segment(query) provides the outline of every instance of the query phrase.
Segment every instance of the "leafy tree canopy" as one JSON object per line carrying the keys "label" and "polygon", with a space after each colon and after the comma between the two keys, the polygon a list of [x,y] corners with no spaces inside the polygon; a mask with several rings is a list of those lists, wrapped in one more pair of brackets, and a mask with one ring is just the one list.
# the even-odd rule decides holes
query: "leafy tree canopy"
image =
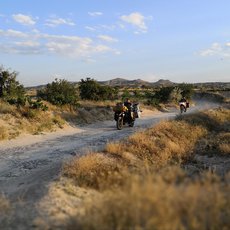
{"label": "leafy tree canopy", "polygon": [[37,96],[45,100],[46,100],[55,105],[62,105],[69,104],[73,105],[76,104],[78,98],[77,96],[77,92],[74,85],[70,83],[66,80],[62,79],[54,79],[56,80],[51,83],[47,84],[45,89],[38,91]]}
{"label": "leafy tree canopy", "polygon": [[14,71],[12,72],[9,70],[4,69],[4,67],[0,66],[0,98],[4,98],[3,99],[12,103],[16,103],[23,104],[25,100],[25,91],[24,86],[17,81],[16,78],[18,74],[18,73]]}
{"label": "leafy tree canopy", "polygon": [[118,93],[118,92],[116,89],[109,86],[101,86],[96,80],[89,78],[84,79],[81,79],[81,83],[80,81],[79,86],[80,95],[81,99],[86,100],[94,100],[94,101],[110,99],[111,100],[115,99]]}

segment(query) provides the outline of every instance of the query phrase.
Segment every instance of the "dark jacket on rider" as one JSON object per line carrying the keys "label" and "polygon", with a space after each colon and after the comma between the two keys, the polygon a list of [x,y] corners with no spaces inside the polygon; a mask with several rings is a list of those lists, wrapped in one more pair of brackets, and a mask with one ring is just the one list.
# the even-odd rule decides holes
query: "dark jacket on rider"
{"label": "dark jacket on rider", "polygon": [[125,103],[124,101],[124,107],[125,105],[128,109],[127,114],[129,119],[131,120],[132,118],[131,111],[132,113],[131,109],[132,111],[132,104],[129,99],[126,99]]}

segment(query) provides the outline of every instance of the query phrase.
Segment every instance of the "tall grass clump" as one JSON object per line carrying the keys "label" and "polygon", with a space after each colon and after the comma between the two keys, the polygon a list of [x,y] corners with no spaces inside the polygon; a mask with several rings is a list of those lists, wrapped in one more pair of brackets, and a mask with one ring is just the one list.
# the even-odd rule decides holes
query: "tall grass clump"
{"label": "tall grass clump", "polygon": [[[72,219],[68,229],[74,229],[75,225],[80,226],[80,229],[100,229],[104,230],[109,229],[131,229],[150,230],[154,229],[175,230],[189,229],[187,230],[205,229],[222,230],[227,229],[230,224],[230,200],[229,196],[230,188],[226,181],[221,183],[218,177],[208,174],[203,175],[201,179],[193,180],[189,180],[185,177],[179,176],[180,180],[170,181],[165,180],[166,175],[164,171],[164,175],[160,174],[156,175],[149,175],[144,178],[136,176],[131,178],[127,184],[119,190],[113,191],[106,191],[101,199],[86,203],[86,209],[85,214],[77,219]],[[176,173],[173,169],[170,173]]]}
{"label": "tall grass clump", "polygon": [[176,119],[181,120],[193,125],[198,125],[203,127],[209,130],[210,131],[220,131],[218,130],[224,127],[222,126],[228,126],[229,128],[230,118],[230,110],[228,109],[218,108],[220,109],[215,109],[202,112],[194,114],[189,114],[185,116],[181,116]]}
{"label": "tall grass clump", "polygon": [[206,134],[206,129],[202,127],[198,126],[193,126],[183,121],[164,121],[156,126],[145,131],[137,133],[128,138],[125,142],[108,144],[105,150],[113,154],[117,154],[123,156],[126,152],[130,153],[137,158],[143,162],[149,163],[157,167],[161,167],[161,166],[166,164],[173,160],[174,161],[180,162],[187,159],[192,156],[193,150],[196,143],[200,138]]}
{"label": "tall grass clump", "polygon": [[97,189],[102,189],[107,188],[114,185],[122,184],[124,180],[124,173],[121,172],[124,166],[123,162],[116,158],[110,156],[106,156],[100,153],[95,153],[93,154],[89,154],[80,158],[78,158],[68,164],[64,165],[63,172],[65,176],[72,178],[75,180],[78,186],[82,186],[91,187]]}

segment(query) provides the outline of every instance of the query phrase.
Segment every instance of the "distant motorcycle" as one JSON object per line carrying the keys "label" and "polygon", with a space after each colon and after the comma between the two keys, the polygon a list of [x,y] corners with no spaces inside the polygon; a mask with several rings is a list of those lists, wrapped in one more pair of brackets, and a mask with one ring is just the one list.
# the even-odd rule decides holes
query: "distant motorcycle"
{"label": "distant motorcycle", "polygon": [[188,107],[189,109],[189,103],[187,102],[179,102],[180,112],[181,114],[186,112],[187,110]]}

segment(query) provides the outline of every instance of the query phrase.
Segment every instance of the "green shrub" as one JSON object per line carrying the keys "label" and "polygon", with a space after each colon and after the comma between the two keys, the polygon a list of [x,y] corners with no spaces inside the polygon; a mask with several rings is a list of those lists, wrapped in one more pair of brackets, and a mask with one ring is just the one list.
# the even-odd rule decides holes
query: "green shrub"
{"label": "green shrub", "polygon": [[51,83],[47,84],[46,88],[38,91],[37,96],[45,100],[46,100],[55,105],[59,105],[72,104],[72,105],[76,104],[77,100],[77,93],[74,85],[70,83],[66,80],[62,79],[54,79],[56,80]]}
{"label": "green shrub", "polygon": [[109,99],[112,100],[116,98],[118,93],[117,89],[109,86],[101,86],[96,80],[88,78],[85,79],[87,80],[81,79],[81,81],[79,84],[80,95],[81,99],[86,100],[95,100],[93,101],[105,100]]}

